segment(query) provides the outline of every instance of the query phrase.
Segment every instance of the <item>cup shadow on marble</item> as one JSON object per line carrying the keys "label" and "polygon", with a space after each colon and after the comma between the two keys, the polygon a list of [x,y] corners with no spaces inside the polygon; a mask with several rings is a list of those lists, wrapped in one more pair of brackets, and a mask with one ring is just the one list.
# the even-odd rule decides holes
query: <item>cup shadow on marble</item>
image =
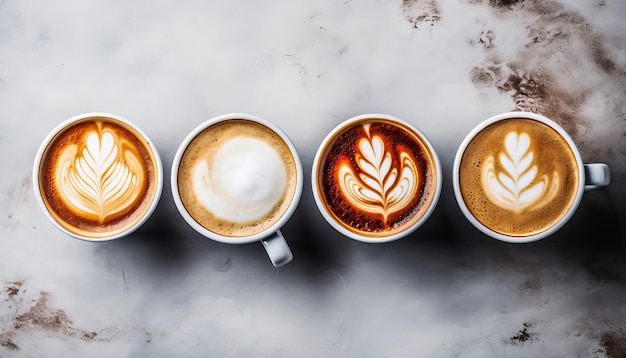
{"label": "cup shadow on marble", "polygon": [[321,215],[317,215],[313,202],[308,205],[299,207],[290,220],[284,227],[283,232],[289,241],[289,244],[294,254],[294,261],[290,264],[298,267],[302,274],[313,275],[320,270],[331,269],[338,265],[338,255],[341,250],[341,245],[336,243],[332,236],[336,233],[330,227],[326,228],[323,227],[326,223]]}
{"label": "cup shadow on marble", "polygon": [[[488,237],[477,230],[465,219],[458,208],[453,207],[453,193],[444,190],[439,205],[427,223],[410,236],[392,243],[385,244],[386,258],[385,265],[399,275],[411,276],[418,274],[430,275],[434,286],[439,285],[441,279],[453,279],[463,272],[474,271],[481,275],[498,275],[502,272],[522,272],[538,274],[542,270],[557,269],[587,272],[591,278],[600,281],[623,280],[626,267],[626,257],[623,253],[626,245],[619,223],[619,216],[611,194],[605,188],[586,192],[584,198],[573,218],[558,232],[540,241],[523,244],[514,244],[502,242]],[[362,250],[371,251],[369,255],[375,256],[377,247],[366,247]],[[431,272],[433,267],[437,268],[438,272]],[[498,272],[494,272],[492,268],[497,268]]]}
{"label": "cup shadow on marble", "polygon": [[554,242],[547,241],[545,245],[547,249],[556,252],[563,251],[571,256],[573,264],[588,271],[591,277],[599,281],[609,281],[626,279],[626,255],[624,254],[626,246],[626,234],[620,224],[623,220],[619,215],[615,200],[620,197],[603,188],[586,192],[580,206],[572,219],[564,228],[560,230]]}
{"label": "cup shadow on marble", "polygon": [[315,237],[310,215],[302,205],[298,207],[291,218],[281,230],[295,256],[294,261],[280,268],[273,267],[260,242],[237,245],[221,243],[206,238],[188,225],[177,211],[171,196],[164,190],[164,194],[150,219],[140,228],[129,237],[107,243],[117,247],[128,257],[140,257],[144,270],[158,273],[173,272],[182,273],[195,262],[203,261],[202,265],[212,271],[225,273],[235,264],[240,269],[255,269],[256,275],[265,276],[283,275],[287,278],[304,279],[313,285],[320,272],[336,266],[333,251],[324,237]]}
{"label": "cup shadow on marble", "polygon": [[189,259],[191,251],[187,242],[187,237],[191,236],[194,232],[191,228],[185,230],[182,220],[176,217],[177,213],[170,198],[164,195],[161,199],[150,219],[130,237],[111,242],[120,246],[123,250],[128,252],[130,256],[139,255],[151,265],[151,269],[167,269],[173,266],[177,266],[182,264]]}
{"label": "cup shadow on marble", "polygon": [[489,267],[499,267],[505,270],[517,271],[539,263],[545,267],[575,268],[585,270],[596,280],[609,280],[620,279],[626,265],[622,252],[624,244],[617,211],[611,195],[605,188],[587,192],[574,217],[558,233],[537,242],[526,244],[509,244],[487,237],[474,228],[464,217],[458,208],[453,193],[445,184],[437,207],[425,224],[405,238],[385,244],[365,244],[342,236],[325,222],[310,197],[309,189],[305,189],[299,206],[282,230],[294,254],[294,261],[279,269],[272,266],[260,244],[231,245],[214,242],[204,237],[187,225],[177,212],[171,196],[165,192],[151,218],[130,237],[108,243],[116,245],[130,257],[141,256],[147,270],[158,272],[175,271],[184,272],[186,266],[195,260],[206,261],[210,268],[218,272],[226,272],[234,262],[243,263],[241,269],[252,267],[261,268],[257,274],[263,276],[280,275],[287,279],[305,280],[314,287],[317,279],[323,280],[323,272],[331,271],[344,272],[346,267],[367,265],[367,260],[376,261],[401,277],[420,275],[436,287],[444,277],[454,278],[464,271],[473,271],[489,274]]}
{"label": "cup shadow on marble", "polygon": [[[313,266],[320,260],[324,266],[349,267],[360,270],[370,267],[385,270],[384,277],[397,277],[400,282],[416,282],[414,278],[419,277],[419,284],[414,290],[423,290],[425,285],[437,290],[442,289],[442,282],[458,282],[462,285],[468,276],[495,277],[507,272],[522,276],[530,282],[540,280],[542,273],[550,270],[584,272],[592,279],[600,281],[623,280],[626,269],[625,242],[615,201],[620,196],[610,191],[610,187],[593,190],[586,193],[573,218],[555,234],[539,241],[525,244],[515,244],[503,242],[487,237],[467,221],[458,207],[450,183],[444,181],[440,199],[432,215],[421,227],[406,237],[392,242],[381,244],[365,244],[346,238],[335,232],[321,220],[316,221],[310,212],[307,217],[302,216],[297,224],[304,232],[303,243],[296,244],[297,260],[302,260]],[[378,274],[372,270],[372,280]],[[528,284],[530,290],[538,286]]]}

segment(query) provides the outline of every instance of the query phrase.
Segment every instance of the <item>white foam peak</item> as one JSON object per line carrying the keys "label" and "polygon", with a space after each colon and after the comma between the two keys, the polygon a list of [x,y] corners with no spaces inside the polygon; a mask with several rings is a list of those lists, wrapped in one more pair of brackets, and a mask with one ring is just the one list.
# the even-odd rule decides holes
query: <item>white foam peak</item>
{"label": "white foam peak", "polygon": [[223,143],[216,153],[211,165],[207,160],[200,160],[193,170],[193,184],[194,192],[199,202],[209,211],[218,218],[237,223],[245,223],[260,219],[269,213],[283,197],[286,189],[287,181],[287,168],[277,151],[269,144],[259,139],[248,137],[236,137]]}

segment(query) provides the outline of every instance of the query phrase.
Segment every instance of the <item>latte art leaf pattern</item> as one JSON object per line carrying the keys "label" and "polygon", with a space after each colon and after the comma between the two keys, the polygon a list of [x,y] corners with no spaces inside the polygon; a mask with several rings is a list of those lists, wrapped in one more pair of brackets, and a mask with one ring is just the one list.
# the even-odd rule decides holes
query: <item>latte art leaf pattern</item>
{"label": "latte art leaf pattern", "polygon": [[496,162],[493,156],[489,157],[484,164],[481,175],[483,188],[490,200],[501,207],[518,213],[536,208],[542,207],[552,200],[557,193],[559,178],[556,172],[550,178],[546,173],[538,178],[538,166],[533,164],[534,154],[530,149],[531,142],[528,134],[511,132],[505,137],[504,146],[505,151],[499,154],[499,163],[504,170],[500,172],[496,172]]}
{"label": "latte art leaf pattern", "polygon": [[144,175],[137,155],[116,138],[114,134],[107,131],[95,132],[88,133],[85,143],[70,145],[61,155],[56,174],[57,185],[65,204],[74,211],[95,221],[102,223],[108,218],[122,213],[133,205],[137,200],[140,194]]}
{"label": "latte art leaf pattern", "polygon": [[354,156],[360,171],[357,176],[349,165],[345,163],[341,165],[338,172],[340,187],[345,196],[352,205],[364,211],[382,215],[385,223],[389,215],[405,208],[415,197],[418,186],[418,172],[415,164],[407,153],[400,152],[398,158],[393,158],[391,152],[385,150],[384,140],[375,135],[370,138],[361,139],[358,146],[359,152]]}

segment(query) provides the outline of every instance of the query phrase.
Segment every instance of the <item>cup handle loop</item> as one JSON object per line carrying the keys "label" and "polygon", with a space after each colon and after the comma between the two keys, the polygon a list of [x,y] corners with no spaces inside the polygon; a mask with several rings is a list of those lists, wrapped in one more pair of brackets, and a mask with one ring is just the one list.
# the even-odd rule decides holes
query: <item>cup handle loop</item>
{"label": "cup handle loop", "polygon": [[284,265],[292,261],[293,257],[292,253],[285,239],[280,230],[279,230],[267,238],[261,240],[262,243],[272,263],[275,267],[279,267]]}
{"label": "cup handle loop", "polygon": [[591,163],[589,164],[584,164],[585,174],[585,190],[595,189],[599,187],[607,186],[610,182],[610,171],[608,165],[601,163]]}

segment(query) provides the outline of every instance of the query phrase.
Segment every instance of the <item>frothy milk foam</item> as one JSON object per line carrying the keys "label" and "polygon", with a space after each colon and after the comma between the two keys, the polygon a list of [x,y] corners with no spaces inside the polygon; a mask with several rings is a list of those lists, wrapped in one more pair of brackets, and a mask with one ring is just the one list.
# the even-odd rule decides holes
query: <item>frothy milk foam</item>
{"label": "frothy milk foam", "polygon": [[200,132],[189,143],[182,156],[178,167],[177,182],[181,202],[191,217],[200,225],[210,231],[226,237],[246,237],[265,231],[277,222],[288,210],[297,188],[296,165],[288,145],[278,134],[265,126],[256,122],[242,119],[231,119],[211,125]]}
{"label": "frothy milk foam", "polygon": [[279,155],[270,145],[256,138],[238,137],[225,142],[217,151],[211,168],[206,160],[198,162],[193,172],[193,183],[194,191],[200,203],[218,218],[238,223],[243,223],[260,219],[269,213],[282,197],[287,179],[287,170]]}

